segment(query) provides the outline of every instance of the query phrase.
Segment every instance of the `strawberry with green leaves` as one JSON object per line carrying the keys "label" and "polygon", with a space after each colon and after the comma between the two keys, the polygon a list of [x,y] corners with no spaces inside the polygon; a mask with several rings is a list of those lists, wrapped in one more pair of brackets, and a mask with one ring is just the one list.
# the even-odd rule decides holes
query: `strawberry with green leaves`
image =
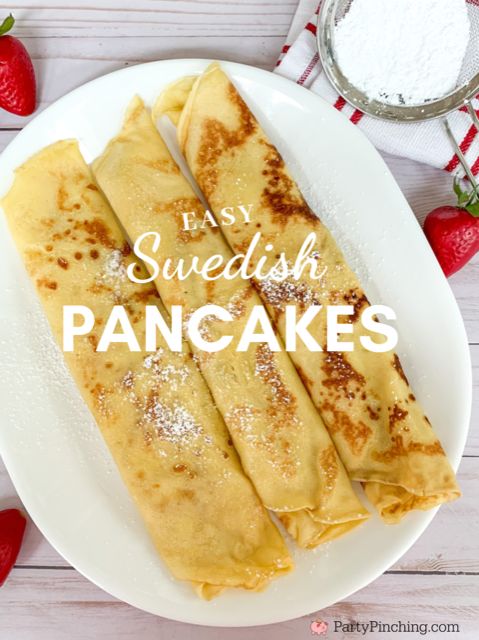
{"label": "strawberry with green leaves", "polygon": [[466,192],[461,189],[460,183],[456,180],[453,188],[458,198],[458,206],[443,206],[435,209],[427,215],[424,225],[424,232],[447,278],[462,268],[479,250],[479,188],[476,184],[470,192]]}
{"label": "strawberry with green leaves", "polygon": [[19,39],[7,34],[14,25],[14,17],[10,14],[0,26],[0,107],[11,113],[22,116],[28,116],[35,110],[36,102],[36,85],[34,69],[31,59],[26,49]]}

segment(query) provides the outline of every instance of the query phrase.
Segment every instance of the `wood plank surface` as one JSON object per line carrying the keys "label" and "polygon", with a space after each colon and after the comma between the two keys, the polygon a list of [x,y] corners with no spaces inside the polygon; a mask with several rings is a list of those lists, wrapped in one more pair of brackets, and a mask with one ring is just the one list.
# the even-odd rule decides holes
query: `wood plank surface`
{"label": "wood plank surface", "polygon": [[[333,628],[335,619],[342,623],[378,621],[391,624],[400,621],[405,625],[412,622],[419,625],[446,624],[459,624],[459,632],[442,633],[431,637],[452,638],[477,638],[477,621],[479,614],[479,584],[476,576],[460,575],[437,576],[433,575],[387,574],[340,603],[316,613],[295,620],[274,625],[235,629],[204,627],[174,622],[147,614],[116,600],[93,585],[75,571],[66,569],[16,569],[10,578],[8,588],[0,597],[0,637],[10,640],[42,639],[61,640],[72,637],[85,639],[112,638],[119,640],[293,640],[312,637],[309,624],[319,616]],[[340,632],[327,634],[338,640],[374,637],[383,640],[387,638],[421,638],[421,633],[370,634]]]}

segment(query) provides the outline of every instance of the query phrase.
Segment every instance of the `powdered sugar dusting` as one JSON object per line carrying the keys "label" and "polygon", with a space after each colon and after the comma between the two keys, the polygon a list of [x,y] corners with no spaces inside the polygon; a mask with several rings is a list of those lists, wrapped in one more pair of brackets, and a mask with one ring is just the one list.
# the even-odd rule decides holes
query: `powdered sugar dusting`
{"label": "powdered sugar dusting", "polygon": [[257,282],[261,292],[268,304],[276,308],[280,308],[289,303],[295,303],[307,306],[315,304],[320,305],[320,301],[317,295],[307,283],[303,281],[299,282],[290,278],[281,282],[270,278]]}
{"label": "powdered sugar dusting", "polygon": [[225,416],[226,423],[238,431],[242,438],[247,441],[255,441],[256,437],[253,431],[253,425],[255,417],[255,409],[250,405],[236,405]]}
{"label": "powdered sugar dusting", "polygon": [[[287,303],[294,303],[303,306],[320,305],[321,303],[317,293],[308,283],[294,276],[294,270],[288,260],[288,269],[286,279],[283,274],[278,271],[278,275],[273,271],[269,276],[262,280],[258,280],[257,285],[261,292],[267,303],[278,309],[282,309]],[[315,288],[322,286],[329,267],[325,265],[315,280]],[[318,250],[314,250],[310,255],[311,258],[319,262],[322,256]]]}
{"label": "powdered sugar dusting", "polygon": [[189,376],[189,368],[185,365],[175,365],[170,363],[164,364],[160,361],[164,354],[164,348],[159,348],[156,352],[148,356],[144,359],[143,366],[146,369],[150,370],[155,374],[156,378],[162,382],[169,382],[176,386],[179,383],[184,384]]}
{"label": "powdered sugar dusting", "polygon": [[113,249],[107,257],[104,264],[103,273],[105,277],[113,279],[117,279],[124,280],[127,274],[125,266],[123,263],[123,258],[121,250],[117,249]]}
{"label": "powdered sugar dusting", "polygon": [[170,407],[157,398],[154,402],[148,403],[145,412],[145,418],[147,422],[155,427],[157,434],[160,439],[179,444],[183,444],[188,441],[197,438],[202,434],[202,430],[193,417],[183,406],[176,404]]}

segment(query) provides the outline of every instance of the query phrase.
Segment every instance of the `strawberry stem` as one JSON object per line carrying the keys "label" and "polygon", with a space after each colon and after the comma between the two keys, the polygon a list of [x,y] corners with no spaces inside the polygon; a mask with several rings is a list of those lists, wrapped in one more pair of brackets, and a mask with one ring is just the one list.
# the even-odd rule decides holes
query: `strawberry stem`
{"label": "strawberry stem", "polygon": [[467,211],[474,217],[479,217],[479,185],[477,185],[469,192],[465,191],[461,188],[460,181],[456,178],[454,181],[454,192],[456,193],[458,200],[458,206],[463,209]]}
{"label": "strawberry stem", "polygon": [[3,22],[0,26],[0,36],[4,35],[5,34],[12,29],[13,25],[14,25],[15,21],[12,14],[8,14],[10,15],[6,17]]}

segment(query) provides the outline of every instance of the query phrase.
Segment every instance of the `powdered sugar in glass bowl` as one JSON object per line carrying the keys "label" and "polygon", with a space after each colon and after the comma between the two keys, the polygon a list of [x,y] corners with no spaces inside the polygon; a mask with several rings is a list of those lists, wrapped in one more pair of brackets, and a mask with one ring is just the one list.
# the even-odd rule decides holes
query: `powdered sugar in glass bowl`
{"label": "powdered sugar in glass bowl", "polygon": [[349,10],[335,26],[335,45],[338,63],[345,76],[370,99],[381,100],[393,104],[419,104],[441,97],[455,89],[469,40],[470,23],[465,0],[353,0]]}
{"label": "powdered sugar in glass bowl", "polygon": [[464,104],[479,92],[479,6],[475,0],[323,0],[318,20],[318,45],[324,70],[336,90],[352,105],[371,116],[398,121],[416,121],[443,116]]}

